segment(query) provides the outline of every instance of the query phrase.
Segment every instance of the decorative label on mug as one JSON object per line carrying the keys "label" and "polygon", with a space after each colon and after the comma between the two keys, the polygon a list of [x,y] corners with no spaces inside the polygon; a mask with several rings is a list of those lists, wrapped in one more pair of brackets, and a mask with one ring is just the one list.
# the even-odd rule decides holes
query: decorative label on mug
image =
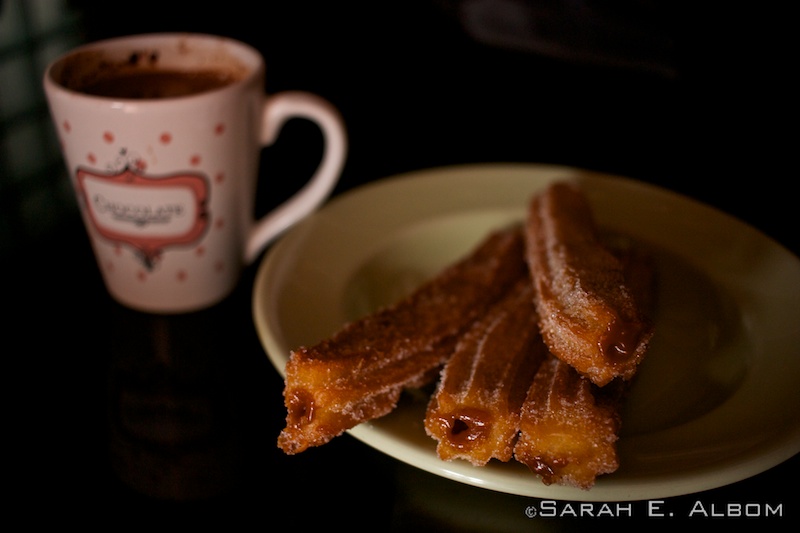
{"label": "decorative label on mug", "polygon": [[122,171],[103,174],[95,171],[79,168],[76,173],[78,187],[92,225],[101,236],[113,242],[132,246],[137,252],[146,268],[152,269],[166,247],[190,244],[200,239],[208,226],[208,182],[205,176],[195,173],[182,173],[163,176],[147,176],[125,167]]}

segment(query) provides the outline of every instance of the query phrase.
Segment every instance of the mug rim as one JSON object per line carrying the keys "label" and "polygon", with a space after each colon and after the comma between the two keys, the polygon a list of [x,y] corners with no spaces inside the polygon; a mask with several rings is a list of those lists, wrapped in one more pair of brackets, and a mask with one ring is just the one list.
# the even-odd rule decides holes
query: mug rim
{"label": "mug rim", "polygon": [[[140,106],[169,104],[213,96],[225,91],[236,90],[251,83],[264,73],[265,68],[263,57],[254,47],[244,42],[226,36],[203,33],[183,32],[160,32],[121,36],[89,42],[75,47],[52,60],[46,67],[43,78],[43,84],[46,91],[67,94],[71,97],[97,102],[110,103],[116,102]],[[119,50],[141,43],[149,42],[153,43],[160,42],[178,43],[182,40],[199,42],[226,47],[232,58],[238,60],[243,68],[247,71],[242,77],[220,87],[186,95],[152,98],[125,98],[90,94],[68,87],[58,79],[56,72],[72,59],[82,54],[109,49]]]}

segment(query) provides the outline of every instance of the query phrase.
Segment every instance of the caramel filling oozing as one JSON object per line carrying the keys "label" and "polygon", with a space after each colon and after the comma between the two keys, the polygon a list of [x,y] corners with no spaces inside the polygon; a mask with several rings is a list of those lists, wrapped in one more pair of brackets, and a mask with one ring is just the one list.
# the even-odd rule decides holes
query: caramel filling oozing
{"label": "caramel filling oozing", "polygon": [[445,434],[452,445],[462,450],[473,446],[478,442],[486,438],[490,430],[489,424],[487,420],[488,414],[478,410],[470,409],[468,410],[461,410],[458,414],[454,414],[443,418],[441,420]]}
{"label": "caramel filling oozing", "polygon": [[598,347],[602,354],[611,362],[624,362],[635,356],[640,339],[641,329],[637,324],[617,318],[615,318],[608,326],[606,333],[598,343]]}

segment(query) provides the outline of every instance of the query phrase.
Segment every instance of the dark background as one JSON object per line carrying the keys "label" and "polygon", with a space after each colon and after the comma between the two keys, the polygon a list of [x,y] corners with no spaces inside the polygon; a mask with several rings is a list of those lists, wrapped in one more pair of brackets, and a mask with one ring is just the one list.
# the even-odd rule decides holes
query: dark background
{"label": "dark background", "polygon": [[200,9],[163,13],[158,2],[145,1],[124,12],[112,3],[83,1],[89,40],[130,33],[182,30],[223,34],[246,41],[262,51],[268,65],[267,90],[304,89],[323,95],[340,109],[349,127],[352,149],[342,188],[410,169],[483,161],[524,161],[561,163],[611,172],[658,183],[721,206],[726,211],[743,216],[769,231],[779,231],[784,197],[775,188],[789,180],[792,87],[784,12],[740,2],[715,9],[690,3],[643,0],[608,3],[511,0],[423,0],[372,2],[238,2],[226,2],[226,10]]}
{"label": "dark background", "polygon": [[[125,4],[88,0],[67,3],[78,16],[80,41],[155,31],[191,31],[228,35],[257,47],[267,59],[266,91],[305,90],[323,95],[341,111],[349,130],[350,153],[337,193],[397,173],[436,166],[480,162],[535,162],[564,164],[624,175],[687,194],[749,222],[796,253],[800,247],[794,227],[795,90],[787,13],[745,2],[701,9],[691,3],[649,0],[606,2],[420,0],[373,2],[225,2],[212,8],[192,3],[165,10],[165,3],[148,0]],[[322,449],[287,460],[274,446],[282,421],[281,383],[256,340],[248,308],[254,268],[248,269],[236,294],[209,314],[168,319],[137,314],[112,303],[104,291],[76,210],[61,199],[55,221],[44,230],[30,231],[28,219],[11,219],[31,188],[4,187],[2,228],[11,228],[1,250],[4,301],[11,311],[3,326],[11,452],[6,458],[13,472],[13,504],[33,522],[120,525],[172,519],[193,525],[213,516],[234,525],[245,517],[263,529],[285,517],[295,524],[420,531],[446,529],[442,516],[461,517],[455,530],[522,528],[558,530],[597,527],[598,522],[570,521],[565,527],[523,519],[527,498],[507,497],[427,477],[345,436]],[[189,501],[143,493],[123,482],[111,463],[134,452],[109,446],[115,437],[115,399],[120,391],[173,394],[176,387],[181,395],[196,395],[215,412],[212,445],[233,475],[216,479],[221,493]],[[258,211],[269,209],[300,186],[316,165],[320,139],[313,125],[295,120],[262,156],[262,170],[271,176],[258,190]],[[785,467],[718,491],[669,501],[682,512],[698,498],[707,503],[746,500],[784,504],[785,511],[796,518],[800,501],[778,486],[797,477],[797,457]],[[156,477],[181,461],[179,448],[138,450],[142,470],[153,468]],[[140,356],[155,350],[171,351],[174,365],[164,368]],[[442,510],[432,511],[419,498],[442,499]],[[619,520],[603,524],[622,528]]]}

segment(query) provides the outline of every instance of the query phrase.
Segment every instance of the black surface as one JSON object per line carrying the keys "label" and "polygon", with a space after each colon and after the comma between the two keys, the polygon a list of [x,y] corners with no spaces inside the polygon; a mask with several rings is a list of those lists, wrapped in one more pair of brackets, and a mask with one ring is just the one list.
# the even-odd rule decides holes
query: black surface
{"label": "black surface", "polygon": [[[296,457],[285,457],[274,444],[283,422],[282,383],[257,341],[250,314],[250,293],[255,266],[246,271],[237,293],[215,309],[185,317],[153,317],[123,309],[106,295],[79,219],[65,219],[60,229],[1,261],[10,313],[4,318],[8,431],[12,449],[6,460],[22,475],[12,477],[13,507],[24,510],[31,522],[112,525],[146,523],[253,525],[264,529],[288,519],[292,527],[352,527],[357,530],[471,531],[574,530],[587,527],[678,526],[697,501],[706,506],[748,502],[781,507],[783,516],[753,520],[717,517],[691,519],[693,523],[719,522],[781,530],[800,513],[797,491],[784,487],[798,479],[798,458],[756,477],[712,492],[671,499],[666,504],[677,516],[662,520],[647,518],[647,502],[635,503],[634,518],[530,520],[524,510],[538,500],[498,494],[441,480],[393,460],[347,436]],[[785,188],[794,173],[787,134],[777,124],[789,121],[790,102],[781,63],[781,33],[763,32],[743,43],[744,28],[777,23],[781,15],[765,12],[687,13],[673,7],[660,25],[673,44],[668,55],[651,58],[659,70],[611,66],[491,46],[472,40],[459,23],[459,2],[381,3],[364,11],[332,3],[271,3],[256,17],[249,4],[225,3],[231,8],[162,14],[157,2],[139,2],[125,11],[106,3],[83,1],[88,39],[161,30],[202,31],[234,36],[260,48],[268,60],[268,92],[295,89],[317,92],[339,107],[347,123],[352,148],[338,192],[399,172],[448,164],[513,161],[560,163],[626,175],[693,196],[747,221],[796,253],[800,250],[793,226],[794,196]],[[319,138],[312,125],[294,122],[263,156],[263,173],[273,176],[259,188],[258,209],[261,213],[292,192],[314,168]]]}

